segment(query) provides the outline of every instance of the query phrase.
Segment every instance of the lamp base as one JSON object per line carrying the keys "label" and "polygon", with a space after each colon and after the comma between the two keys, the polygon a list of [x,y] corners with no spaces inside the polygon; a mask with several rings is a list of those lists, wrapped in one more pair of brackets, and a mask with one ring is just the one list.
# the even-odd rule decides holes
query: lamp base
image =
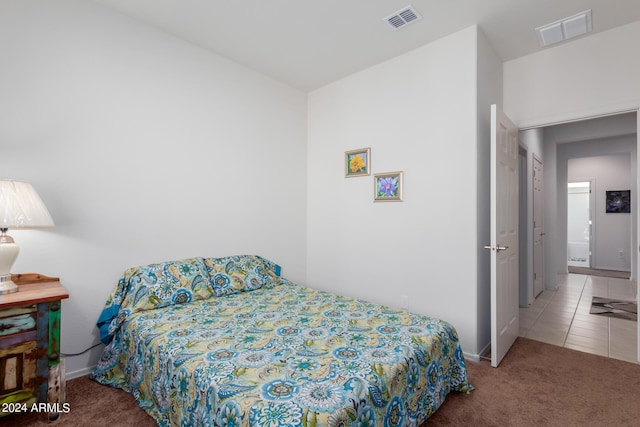
{"label": "lamp base", "polygon": [[17,292],[19,289],[17,285],[11,280],[11,274],[7,275],[0,276],[0,295],[2,295]]}
{"label": "lamp base", "polygon": [[19,290],[16,284],[11,279],[11,269],[19,253],[19,247],[14,242],[13,238],[6,234],[7,228],[0,228],[0,295],[16,292]]}

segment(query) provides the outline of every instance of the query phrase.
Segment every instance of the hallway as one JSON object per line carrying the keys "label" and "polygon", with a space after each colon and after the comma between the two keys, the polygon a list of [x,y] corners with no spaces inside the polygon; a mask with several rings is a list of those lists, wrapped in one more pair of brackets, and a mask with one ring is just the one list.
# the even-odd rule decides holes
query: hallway
{"label": "hallway", "polygon": [[558,290],[544,290],[528,308],[520,308],[520,336],[576,350],[631,362],[638,363],[637,354],[637,322],[597,315],[589,314],[593,296],[617,298],[625,300],[636,300],[634,285],[629,280],[576,274],[558,275]]}

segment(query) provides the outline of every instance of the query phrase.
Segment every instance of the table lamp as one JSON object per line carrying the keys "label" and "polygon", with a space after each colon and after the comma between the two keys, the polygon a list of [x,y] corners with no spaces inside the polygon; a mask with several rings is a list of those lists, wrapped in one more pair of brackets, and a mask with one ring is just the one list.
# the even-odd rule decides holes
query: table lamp
{"label": "table lamp", "polygon": [[14,242],[13,238],[5,233],[10,228],[23,228],[28,229],[52,227],[54,223],[47,209],[39,196],[32,186],[28,183],[9,180],[0,180],[0,295],[18,291],[18,287],[11,279],[11,269],[19,253],[19,248]]}

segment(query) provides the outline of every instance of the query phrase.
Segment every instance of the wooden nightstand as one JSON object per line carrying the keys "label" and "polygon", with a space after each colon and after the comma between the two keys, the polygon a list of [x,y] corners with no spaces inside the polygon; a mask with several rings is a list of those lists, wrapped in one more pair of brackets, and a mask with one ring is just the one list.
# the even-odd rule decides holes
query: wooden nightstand
{"label": "wooden nightstand", "polygon": [[[61,300],[70,297],[57,278],[30,273],[28,274],[12,275],[12,279],[19,287],[19,291],[11,294],[0,295],[0,416],[31,409],[34,403],[58,403],[62,407],[61,392],[65,388],[60,373],[60,336]],[[58,405],[49,405],[48,409],[37,412],[49,412],[49,419],[56,419],[55,409]]]}

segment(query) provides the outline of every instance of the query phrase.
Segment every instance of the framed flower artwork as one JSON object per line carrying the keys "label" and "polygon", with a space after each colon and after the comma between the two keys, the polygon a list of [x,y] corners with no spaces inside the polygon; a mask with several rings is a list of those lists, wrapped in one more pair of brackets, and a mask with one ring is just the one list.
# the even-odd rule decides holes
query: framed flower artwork
{"label": "framed flower artwork", "polygon": [[345,152],[345,177],[365,176],[370,175],[370,148],[364,148],[362,149],[354,150]]}
{"label": "framed flower artwork", "polygon": [[403,183],[403,172],[399,171],[400,172],[391,172],[375,174],[374,177],[374,201],[402,201]]}

